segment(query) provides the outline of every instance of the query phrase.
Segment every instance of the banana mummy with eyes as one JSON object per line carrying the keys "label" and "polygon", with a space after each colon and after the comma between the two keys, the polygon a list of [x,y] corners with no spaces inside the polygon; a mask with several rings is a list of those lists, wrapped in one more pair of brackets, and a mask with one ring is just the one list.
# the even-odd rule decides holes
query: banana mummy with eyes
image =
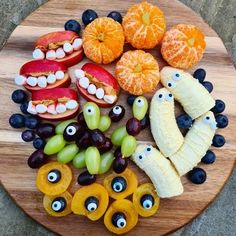
{"label": "banana mummy with eyes", "polygon": [[217,126],[213,113],[210,111],[196,119],[192,127],[188,132],[186,136],[183,144],[179,151],[173,155],[169,157],[181,177],[188,172],[200,162],[202,157],[204,156],[211,145]]}
{"label": "banana mummy with eyes", "polygon": [[200,116],[204,114],[211,109],[215,105],[215,101],[206,89],[199,83],[197,79],[193,78],[190,74],[182,70],[170,67],[164,67],[161,71],[161,81],[164,86],[172,93],[177,101],[180,102],[187,114],[191,116],[192,119],[198,118]]}
{"label": "banana mummy with eyes", "polygon": [[183,136],[178,127],[176,122],[174,110],[174,97],[166,88],[162,88],[157,91],[153,97],[151,103],[149,117],[150,115],[150,120],[151,130],[153,137],[158,147],[162,153],[166,157],[172,155],[179,150],[184,141]]}
{"label": "banana mummy with eyes", "polygon": [[132,155],[132,159],[135,163],[140,168],[148,175],[152,182],[155,187],[157,194],[162,198],[168,198],[179,195],[183,193],[183,186],[181,182],[180,177],[175,170],[170,161],[163,156],[158,150],[150,145],[138,145],[136,149],[134,154]]}

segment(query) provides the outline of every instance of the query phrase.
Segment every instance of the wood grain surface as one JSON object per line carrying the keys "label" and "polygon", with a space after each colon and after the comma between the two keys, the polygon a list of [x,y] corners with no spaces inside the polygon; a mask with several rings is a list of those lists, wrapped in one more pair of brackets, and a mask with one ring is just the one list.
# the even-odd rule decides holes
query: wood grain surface
{"label": "wood grain surface", "polygon": [[[61,235],[109,235],[101,220],[97,222],[92,222],[85,218],[73,214],[59,219],[48,216],[44,211],[42,201],[43,195],[37,189],[35,185],[36,170],[30,169],[27,165],[27,159],[33,150],[32,145],[22,142],[20,136],[22,130],[14,130],[9,126],[8,121],[10,115],[20,111],[19,107],[10,100],[11,93],[18,87],[14,84],[14,78],[17,74],[22,64],[31,59],[31,55],[35,39],[42,34],[62,29],[65,21],[72,18],[80,20],[82,12],[88,8],[95,9],[100,16],[105,16],[112,10],[117,10],[124,14],[129,6],[139,1],[130,1],[86,0],[81,1],[67,0],[51,0],[33,13],[19,26],[15,30],[0,54],[0,100],[1,104],[0,121],[0,179],[2,184],[20,207],[34,219],[49,229]],[[174,231],[190,221],[205,209],[214,199],[226,182],[235,164],[236,142],[236,111],[235,107],[236,101],[236,74],[230,58],[221,40],[211,28],[198,16],[191,10],[176,0],[150,1],[156,3],[165,12],[167,21],[167,28],[178,23],[192,23],[199,27],[206,35],[207,47],[206,52],[201,62],[191,72],[198,67],[204,67],[207,72],[207,80],[213,81],[214,87],[213,97],[223,99],[227,105],[225,113],[230,119],[229,128],[217,131],[226,137],[227,143],[222,149],[214,149],[217,156],[216,162],[212,165],[202,165],[208,175],[207,181],[203,184],[198,186],[190,183],[185,176],[182,179],[185,191],[183,195],[170,199],[162,199],[158,213],[154,216],[146,219],[140,217],[137,226],[128,235],[162,235]],[[126,104],[126,94],[122,93],[118,103],[126,106],[126,118],[117,125],[113,125],[108,135],[115,126],[124,124],[131,115],[131,111]],[[139,142],[154,143],[150,133],[147,129],[138,136]],[[149,180],[135,165],[129,165],[138,174],[140,184]],[[159,47],[149,51],[158,59],[161,69],[165,64],[159,53]],[[70,188],[71,193],[75,192],[79,187],[76,181],[79,171],[74,171],[74,178]],[[115,63],[105,67],[113,72]],[[103,109],[103,114],[107,114],[109,110]],[[97,181],[102,181],[103,175]],[[148,94],[149,100],[152,94]],[[84,60],[78,67],[87,60]]]}

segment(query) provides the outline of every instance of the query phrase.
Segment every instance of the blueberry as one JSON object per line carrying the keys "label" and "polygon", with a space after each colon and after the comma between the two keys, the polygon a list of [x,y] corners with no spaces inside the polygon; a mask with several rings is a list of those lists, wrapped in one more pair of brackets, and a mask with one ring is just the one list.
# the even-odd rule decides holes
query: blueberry
{"label": "blueberry", "polygon": [[22,114],[18,114],[18,113],[16,114],[12,114],[10,118],[9,119],[9,124],[12,126],[10,127],[16,128],[20,128],[25,127],[25,118]]}
{"label": "blueberry", "polygon": [[12,94],[11,97],[14,102],[20,104],[26,101],[27,99],[27,95],[25,91],[21,89],[17,89],[19,90],[15,90]]}
{"label": "blueberry", "polygon": [[224,128],[228,126],[228,120],[227,116],[226,116],[222,114],[217,114],[215,117],[217,123],[217,127],[220,128]]}
{"label": "blueberry", "polygon": [[21,104],[20,107],[21,112],[25,114],[29,114],[27,110],[28,106],[28,102],[25,102]]}
{"label": "blueberry", "polygon": [[132,95],[129,95],[127,98],[127,103],[131,106],[132,106],[134,101],[136,97],[137,96]]}
{"label": "blueberry", "polygon": [[205,155],[201,160],[201,162],[202,162],[206,164],[211,164],[215,162],[216,157],[215,153],[210,150],[208,150]]}
{"label": "blueberry", "polygon": [[191,182],[195,184],[201,184],[205,182],[207,177],[206,172],[201,168],[197,168],[199,167],[195,168],[188,173],[188,177]]}
{"label": "blueberry", "polygon": [[192,119],[189,115],[183,114],[181,115],[176,118],[177,124],[179,128],[188,129],[192,126]]}
{"label": "blueberry", "polygon": [[87,25],[97,18],[98,18],[98,17],[97,13],[93,10],[92,9],[88,9],[84,11],[82,15],[82,20],[85,26]]}
{"label": "blueberry", "polygon": [[33,144],[34,148],[40,150],[44,148],[46,144],[46,141],[44,139],[40,138],[36,138],[35,140],[34,138]]}
{"label": "blueberry", "polygon": [[201,83],[203,83],[204,80],[206,76],[206,71],[204,69],[200,68],[196,70],[193,75],[194,78],[199,79],[197,80]]}
{"label": "blueberry", "polygon": [[217,147],[221,147],[225,144],[226,140],[225,140],[224,136],[217,134],[215,135],[214,135],[212,143],[212,146]]}
{"label": "blueberry", "polygon": [[81,27],[80,23],[78,21],[71,19],[72,20],[68,20],[65,24],[64,27],[66,31],[72,31],[78,34],[80,33]]}
{"label": "blueberry", "polygon": [[212,83],[208,81],[204,81],[202,84],[208,91],[210,94],[213,90],[213,84]]}
{"label": "blueberry", "polygon": [[215,101],[215,105],[211,110],[212,112],[217,113],[222,113],[225,109],[225,104],[222,100],[218,99],[216,100]]}
{"label": "blueberry", "polygon": [[35,132],[32,130],[26,130],[22,132],[21,136],[22,140],[26,142],[30,142],[34,140],[35,138]]}
{"label": "blueberry", "polygon": [[25,120],[25,127],[29,128],[30,129],[36,129],[40,122],[38,118],[34,116],[27,116]]}
{"label": "blueberry", "polygon": [[122,17],[120,13],[116,11],[113,11],[111,12],[106,16],[109,17],[113,19],[121,24],[122,22]]}
{"label": "blueberry", "polygon": [[141,129],[143,129],[147,128],[150,124],[149,116],[146,114],[144,118],[140,121]]}

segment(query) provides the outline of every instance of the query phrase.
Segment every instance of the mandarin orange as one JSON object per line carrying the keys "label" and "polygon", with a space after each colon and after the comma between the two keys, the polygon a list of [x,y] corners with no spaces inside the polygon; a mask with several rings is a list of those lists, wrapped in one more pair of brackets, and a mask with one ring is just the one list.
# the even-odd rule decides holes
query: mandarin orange
{"label": "mandarin orange", "polygon": [[166,27],[165,19],[164,14],[158,7],[153,5],[146,2],[142,2],[142,3],[131,6],[128,11],[126,15],[124,16],[122,24],[127,42],[131,44],[134,48],[141,49],[149,49],[154,47],[160,42],[163,37]]}
{"label": "mandarin orange", "polygon": [[120,56],[123,52],[124,40],[124,33],[121,25],[117,22],[110,18],[106,17],[97,18],[86,27],[83,33],[83,46],[85,55],[91,60],[97,63],[102,64],[106,64],[110,63]]}
{"label": "mandarin orange", "polygon": [[117,62],[116,67],[116,77],[122,89],[130,93],[130,94],[139,95],[153,91],[156,87],[159,81],[159,67],[158,63],[152,55],[141,50],[136,50],[132,51],[128,51],[122,55],[121,59]]}
{"label": "mandarin orange", "polygon": [[192,67],[200,61],[202,57],[206,47],[205,38],[204,34],[195,26],[193,25],[180,24],[175,26],[165,33],[162,43],[161,52],[163,57],[167,62],[170,66],[182,69],[187,69]]}

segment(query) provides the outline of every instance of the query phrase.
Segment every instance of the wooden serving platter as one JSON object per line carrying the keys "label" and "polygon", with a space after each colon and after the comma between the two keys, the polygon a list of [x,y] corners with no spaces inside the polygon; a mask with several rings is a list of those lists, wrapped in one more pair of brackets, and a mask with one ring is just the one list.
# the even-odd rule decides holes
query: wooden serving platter
{"label": "wooden serving platter", "polygon": [[[34,12],[19,26],[15,30],[0,54],[0,73],[1,83],[0,88],[1,104],[0,127],[0,179],[2,184],[16,202],[28,215],[47,228],[61,235],[110,235],[100,219],[98,222],[92,222],[84,217],[77,216],[72,214],[60,219],[48,216],[44,210],[42,202],[43,195],[37,189],[35,185],[36,171],[29,168],[27,162],[28,157],[33,151],[32,145],[22,142],[20,135],[22,130],[14,130],[9,126],[8,121],[10,115],[20,111],[18,106],[11,101],[10,95],[17,87],[14,83],[14,78],[17,74],[21,65],[32,58],[33,43],[37,37],[45,33],[63,29],[64,22],[72,18],[80,20],[83,11],[88,8],[95,9],[100,16],[106,16],[111,10],[118,10],[124,15],[129,6],[139,1],[132,0],[126,1],[118,0],[114,1],[102,0],[97,1],[91,0],[74,1],[70,0],[51,0]],[[214,199],[221,190],[230,175],[235,164],[236,142],[236,112],[235,108],[236,100],[236,75],[234,66],[221,40],[211,28],[198,16],[191,10],[176,0],[160,0],[158,1],[149,1],[157,4],[165,12],[168,30],[172,25],[179,23],[192,23],[199,27],[206,35],[207,47],[204,57],[197,67],[204,67],[207,72],[207,80],[213,81],[214,87],[213,97],[225,100],[227,107],[225,113],[230,119],[229,128],[217,131],[226,136],[227,142],[223,148],[214,150],[217,156],[216,162],[212,165],[200,165],[207,171],[208,177],[205,183],[198,186],[189,182],[186,177],[182,178],[185,191],[183,195],[169,199],[162,199],[158,213],[154,216],[146,219],[140,217],[137,226],[128,235],[162,235],[174,231],[187,223],[203,211]],[[118,125],[122,126],[131,115],[131,110],[126,104],[126,94],[122,93],[118,103],[126,106],[126,115],[122,122],[112,126],[108,134]],[[147,129],[138,136],[138,141],[146,143],[154,143],[150,133]],[[140,184],[149,180],[135,165],[130,164],[137,174]],[[157,59],[162,69],[165,64],[159,53],[159,47],[150,51]],[[79,187],[76,181],[79,171],[74,171],[74,179],[69,190],[74,193]],[[113,72],[115,63],[105,67]],[[108,113],[109,109],[103,109],[104,114]],[[102,181],[103,175],[98,181]],[[84,60],[79,66],[87,60]]]}

